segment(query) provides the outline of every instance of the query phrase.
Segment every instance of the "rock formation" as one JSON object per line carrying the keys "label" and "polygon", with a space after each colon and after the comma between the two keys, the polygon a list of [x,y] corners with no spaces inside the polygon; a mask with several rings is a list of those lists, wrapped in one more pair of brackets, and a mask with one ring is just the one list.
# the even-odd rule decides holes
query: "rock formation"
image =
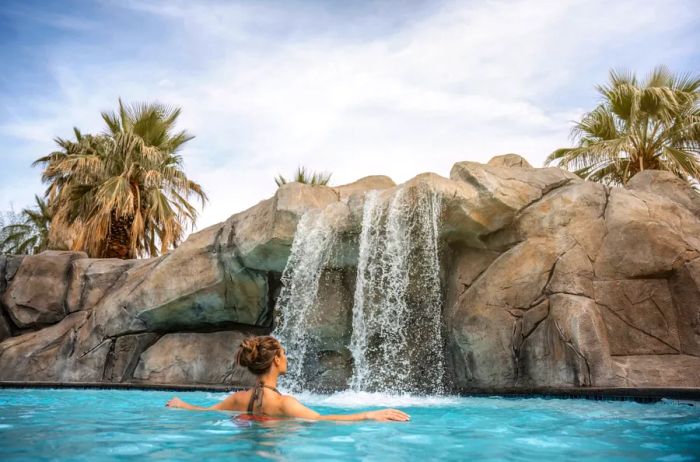
{"label": "rock formation", "polygon": [[626,189],[590,183],[558,168],[533,168],[516,154],[495,157],[487,165],[466,161],[455,164],[448,179],[426,172],[397,187],[388,177],[368,177],[337,188],[290,183],[279,188],[275,196],[220,223],[193,234],[178,248],[158,258],[128,261],[90,258],[79,252],[47,252],[32,256],[0,256],[0,381],[125,382],[246,385],[253,379],[233,364],[236,347],[245,335],[271,332],[276,317],[275,306],[297,227],[304,213],[315,210],[325,215],[337,236],[332,258],[323,274],[317,299],[323,314],[308,326],[317,338],[307,369],[319,389],[345,388],[354,367],[347,347],[352,327],[353,295],[365,192],[379,189],[378,201],[388,201],[399,187],[410,197],[432,193],[441,203],[439,235],[447,387],[452,389],[530,387],[700,386],[700,195],[667,172],[645,171],[632,178]]}

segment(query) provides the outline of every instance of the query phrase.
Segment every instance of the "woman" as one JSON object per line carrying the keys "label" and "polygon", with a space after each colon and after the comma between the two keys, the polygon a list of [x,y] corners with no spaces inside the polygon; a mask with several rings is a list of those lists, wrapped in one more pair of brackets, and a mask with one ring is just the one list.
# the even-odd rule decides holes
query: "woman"
{"label": "woman", "polygon": [[400,410],[388,409],[344,415],[322,415],[304,406],[292,396],[284,396],[276,389],[278,377],[287,372],[287,363],[285,351],[277,339],[271,336],[259,336],[246,339],[241,343],[236,360],[238,364],[245,367],[258,378],[254,389],[233,393],[216,405],[209,407],[202,407],[191,405],[174,396],[166,405],[167,407],[197,410],[243,411],[256,420],[263,420],[267,418],[299,418],[313,420],[352,421],[370,420],[385,421],[407,421],[411,418]]}

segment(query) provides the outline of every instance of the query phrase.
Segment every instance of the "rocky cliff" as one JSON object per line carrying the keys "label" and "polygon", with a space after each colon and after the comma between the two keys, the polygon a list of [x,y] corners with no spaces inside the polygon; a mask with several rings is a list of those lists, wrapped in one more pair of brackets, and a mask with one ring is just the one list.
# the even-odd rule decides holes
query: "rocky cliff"
{"label": "rocky cliff", "polygon": [[33,256],[0,256],[0,381],[129,382],[195,384],[248,384],[252,378],[233,364],[235,349],[243,336],[270,332],[276,317],[275,305],[299,220],[307,210],[322,210],[339,236],[317,292],[322,314],[307,328],[318,339],[308,368],[318,389],[344,388],[352,372],[352,359],[347,348],[352,324],[353,296],[365,192],[379,189],[378,201],[388,201],[398,187],[414,198],[427,193],[440,198],[441,211],[439,228],[443,330],[447,387],[457,388],[607,386],[700,386],[700,195],[666,172],[646,171],[634,177],[624,189],[586,182],[558,168],[533,168],[517,155],[496,156],[487,165],[465,161],[455,164],[448,179],[426,172],[397,187],[387,176],[368,177],[341,187],[310,186],[294,183],[282,186],[273,197],[189,237],[180,247],[159,258],[127,261],[89,258],[79,252],[47,252]]}

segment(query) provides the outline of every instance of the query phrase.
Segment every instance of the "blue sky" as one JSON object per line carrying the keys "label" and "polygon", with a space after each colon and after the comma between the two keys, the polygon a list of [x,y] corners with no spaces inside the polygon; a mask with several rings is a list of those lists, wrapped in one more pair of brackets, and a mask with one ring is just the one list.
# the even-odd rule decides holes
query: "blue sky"
{"label": "blue sky", "polygon": [[53,150],[53,137],[69,137],[74,125],[86,132],[101,132],[100,111],[114,109],[118,96],[127,101],[157,101],[182,107],[181,126],[197,136],[183,152],[187,174],[204,186],[211,199],[201,215],[198,228],[217,222],[275,193],[274,174],[292,172],[298,164],[333,173],[332,184],[342,184],[370,174],[387,174],[400,183],[425,170],[447,176],[452,163],[463,160],[486,161],[493,155],[516,151],[538,166],[553,149],[567,144],[571,121],[598,103],[593,85],[605,81],[609,68],[629,68],[643,74],[659,63],[679,72],[700,73],[700,6],[696,0],[641,1],[619,0],[499,1],[381,1],[377,2],[265,1],[25,1],[5,0],[0,3],[0,151],[0,210],[21,209],[43,190],[39,169],[29,166],[33,160]]}

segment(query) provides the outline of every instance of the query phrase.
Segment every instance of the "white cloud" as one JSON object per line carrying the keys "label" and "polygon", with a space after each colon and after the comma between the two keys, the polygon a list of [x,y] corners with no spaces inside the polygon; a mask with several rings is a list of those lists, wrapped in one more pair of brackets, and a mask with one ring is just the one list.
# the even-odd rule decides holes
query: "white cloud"
{"label": "white cloud", "polygon": [[[494,154],[517,151],[539,166],[550,151],[567,143],[570,121],[592,105],[592,85],[605,77],[608,67],[636,62],[642,71],[676,50],[658,37],[671,37],[670,30],[682,30],[682,11],[688,3],[671,1],[662,9],[631,2],[573,1],[549,2],[499,1],[445,4],[429,16],[411,18],[382,36],[342,35],[326,24],[321,33],[295,26],[295,21],[308,25],[308,15],[319,14],[304,9],[170,2],[129,4],[136,14],[152,14],[172,23],[176,36],[164,35],[164,46],[184,46],[181,69],[171,61],[91,63],[80,68],[53,65],[52,71],[61,88],[54,102],[32,102],[44,108],[43,117],[17,120],[0,128],[15,137],[36,141],[67,133],[72,124],[96,130],[98,110],[113,107],[118,95],[128,100],[156,99],[183,107],[182,126],[198,136],[185,152],[187,175],[203,184],[212,199],[200,218],[199,229],[270,196],[274,191],[273,175],[290,172],[300,165],[333,172],[334,183],[348,182],[368,174],[386,174],[401,182],[425,170],[447,175],[452,164],[461,160],[487,161]],[[344,21],[325,12],[317,21]],[[55,63],[72,50],[57,49]]]}

